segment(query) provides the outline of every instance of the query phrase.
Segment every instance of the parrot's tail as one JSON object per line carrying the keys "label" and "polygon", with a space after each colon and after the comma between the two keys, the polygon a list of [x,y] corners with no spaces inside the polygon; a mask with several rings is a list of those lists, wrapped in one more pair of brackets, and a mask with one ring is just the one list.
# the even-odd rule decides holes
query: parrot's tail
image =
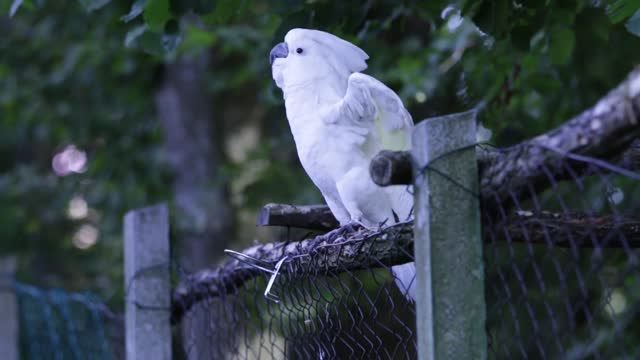
{"label": "parrot's tail", "polygon": [[396,284],[405,297],[411,301],[415,302],[416,297],[416,293],[415,278],[416,273],[415,262],[394,266],[392,268],[393,276],[394,274]]}
{"label": "parrot's tail", "polygon": [[[412,213],[413,205],[413,199],[412,188],[405,186],[393,186],[385,188],[390,197],[394,214],[401,223],[409,220],[414,217]],[[414,262],[404,264],[391,267],[396,283],[401,292],[411,301],[415,301],[416,291],[415,278],[416,270]]]}

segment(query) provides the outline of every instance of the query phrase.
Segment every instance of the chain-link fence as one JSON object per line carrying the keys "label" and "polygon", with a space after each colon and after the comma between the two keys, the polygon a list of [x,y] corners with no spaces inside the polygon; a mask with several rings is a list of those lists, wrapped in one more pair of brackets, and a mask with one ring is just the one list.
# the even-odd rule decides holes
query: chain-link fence
{"label": "chain-link fence", "polygon": [[[372,163],[371,176],[378,185],[403,185],[415,195],[414,220],[393,219],[376,229],[352,228],[297,239],[289,234],[281,242],[257,245],[241,251],[228,250],[229,260],[220,266],[188,274],[177,272],[177,283],[169,294],[168,214],[165,206],[142,209],[127,215],[125,238],[126,279],[133,290],[127,296],[127,309],[155,323],[150,337],[166,334],[166,342],[174,341],[172,357],[194,359],[368,359],[431,358],[435,358],[631,359],[640,357],[640,333],[636,324],[640,307],[640,270],[638,266],[640,234],[640,69],[634,70],[625,82],[601,99],[597,104],[552,131],[505,149],[476,144],[475,111],[427,120],[415,127],[412,153],[380,153]],[[326,219],[327,208],[285,206],[258,221],[264,225],[285,225],[310,228],[331,228],[336,219]],[[418,275],[397,285],[397,266],[416,260]],[[132,339],[131,348],[141,352],[158,349],[151,341]],[[416,285],[417,296],[407,296],[406,288]],[[132,323],[131,331],[145,328]],[[170,345],[157,354],[172,352]],[[158,316],[166,316],[165,320],[154,322]],[[169,314],[164,304],[171,303]]]}
{"label": "chain-link fence", "polygon": [[89,293],[78,293],[68,292],[58,289],[43,289],[22,283],[16,282],[12,288],[5,290],[15,292],[18,304],[19,352],[21,359],[47,360],[84,359],[124,359],[124,325],[120,316],[110,311],[96,296]]}
{"label": "chain-link fence", "polygon": [[[258,246],[244,252],[245,256],[230,261],[224,266],[206,273],[201,273],[182,283],[186,286],[178,288],[174,304],[182,302],[180,311],[187,309],[195,299],[194,294],[205,299],[194,309],[186,313],[182,319],[183,329],[193,336],[183,337],[182,348],[187,358],[210,359],[285,359],[386,358],[416,358],[415,329],[415,306],[399,291],[388,268],[389,262],[401,259],[410,260],[413,254],[403,251],[412,236],[411,223],[388,227],[384,233],[361,229],[348,234],[332,234],[308,240]],[[190,330],[183,327],[194,326],[203,318],[206,325]],[[394,238],[404,244],[396,245],[388,238]],[[198,337],[204,337],[204,344],[198,344]],[[174,311],[176,320],[182,314]]]}
{"label": "chain-link fence", "polygon": [[[126,356],[143,359],[395,359],[425,357],[426,351],[447,358],[477,358],[448,356],[460,350],[446,344],[457,343],[483,358],[502,359],[637,359],[640,355],[640,233],[640,67],[619,86],[586,111],[552,131],[509,148],[500,149],[476,144],[474,112],[427,120],[416,127],[414,134],[423,134],[425,142],[415,138],[412,153],[380,153],[371,169],[374,181],[381,185],[402,185],[415,195],[414,220],[394,219],[370,230],[357,226],[295,239],[289,231],[281,242],[257,245],[241,251],[227,251],[230,259],[222,265],[190,274],[175,271],[177,282],[171,288],[168,211],[165,205],[131,212],[125,219],[126,319],[112,313],[100,300],[89,294],[39,289],[0,274],[0,290],[17,298],[20,357],[27,359],[118,359]],[[335,227],[335,219],[326,218],[327,208],[284,206],[279,221],[266,221],[265,225],[285,224],[324,229]],[[418,273],[412,280],[397,276],[397,266],[415,261]],[[16,302],[3,296],[0,305]]]}
{"label": "chain-link fence", "polygon": [[[580,359],[630,359],[640,357],[640,333],[636,324],[640,307],[640,269],[638,263],[640,236],[640,144],[637,140],[639,107],[637,70],[630,83],[623,84],[590,109],[553,131],[505,150],[477,145],[481,188],[468,187],[457,193],[480,201],[483,245],[484,293],[475,294],[486,302],[485,331],[489,358]],[[401,294],[393,282],[391,266],[413,260],[413,223],[401,223],[378,230],[360,230],[349,233],[336,232],[305,240],[262,245],[235,254],[224,266],[185,277],[173,293],[173,322],[182,320],[183,334],[181,347],[186,358],[263,358],[270,359],[417,358],[416,305]],[[439,300],[442,287],[460,286],[432,278],[434,334],[433,347],[447,343],[446,336],[459,336],[453,328],[460,311]],[[421,170],[433,187],[437,178],[460,188],[464,182],[438,164],[461,161],[455,154],[464,147],[435,156]],[[472,214],[463,200],[446,203],[435,193],[427,193],[424,202],[435,202],[422,222],[436,219],[432,212],[447,207]],[[430,266],[439,266],[437,257],[447,254],[447,246],[453,251],[456,244],[442,246],[433,239]],[[454,259],[444,266],[452,272],[468,272],[467,259]],[[483,278],[472,270],[457,279]],[[432,135],[427,142],[437,143],[440,135]],[[390,165],[391,172],[404,167]],[[456,226],[473,226],[464,221]]]}
{"label": "chain-link fence", "polygon": [[557,169],[549,167],[542,170],[549,175],[549,187],[542,191],[530,191],[512,195],[509,199],[497,204],[493,214],[486,214],[484,224],[486,277],[486,292],[490,354],[495,358],[572,359],[635,359],[640,357],[640,332],[638,327],[640,304],[640,269],[638,261],[640,238],[640,173],[627,170],[638,165],[630,163],[616,165],[591,159],[576,162],[568,158],[561,165],[566,178],[559,180],[554,175]]}
{"label": "chain-link fence", "polygon": [[[640,239],[640,175],[627,169],[638,164],[602,164],[588,159],[576,168],[573,160],[563,162],[564,172],[574,175],[555,182],[552,169],[542,169],[550,175],[549,188],[517,194],[489,209],[483,216],[483,229],[489,358],[508,358],[631,359],[640,357],[640,332],[636,325],[640,308],[640,270],[638,262]],[[193,323],[192,316],[205,316],[207,346],[199,348],[193,337],[182,338],[182,349],[187,358],[319,359],[348,358],[416,358],[415,304],[403,296],[393,282],[389,266],[413,257],[407,250],[412,228],[411,223],[392,226],[383,232],[363,230],[343,235],[320,236],[312,240],[286,242],[255,247],[223,266],[192,278],[192,287],[177,290],[190,305],[196,293],[202,300],[197,311],[186,313],[181,323]],[[395,240],[389,248],[388,237]]]}

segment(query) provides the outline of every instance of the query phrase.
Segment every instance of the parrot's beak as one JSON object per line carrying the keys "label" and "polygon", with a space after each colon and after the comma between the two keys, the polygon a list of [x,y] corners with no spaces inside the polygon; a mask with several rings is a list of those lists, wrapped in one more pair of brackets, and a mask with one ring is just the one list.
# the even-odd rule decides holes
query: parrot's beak
{"label": "parrot's beak", "polygon": [[272,65],[276,58],[286,58],[288,55],[289,51],[288,46],[286,42],[281,42],[272,48],[269,59],[270,59],[270,65],[271,63]]}

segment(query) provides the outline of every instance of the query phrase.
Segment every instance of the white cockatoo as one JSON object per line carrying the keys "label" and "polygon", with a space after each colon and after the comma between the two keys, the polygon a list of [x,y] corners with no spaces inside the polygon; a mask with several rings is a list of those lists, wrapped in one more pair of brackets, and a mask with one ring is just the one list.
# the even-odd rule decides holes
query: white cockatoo
{"label": "white cockatoo", "polygon": [[[411,217],[413,198],[406,186],[380,187],[373,182],[369,174],[369,165],[373,157],[381,150],[408,150],[411,146],[412,119],[397,94],[381,82],[361,72],[367,68],[368,55],[358,47],[334,35],[322,31],[306,29],[292,29],[287,33],[283,42],[278,44],[271,50],[270,57],[273,78],[284,95],[287,116],[295,142],[300,162],[311,179],[321,192],[332,212],[342,226],[351,226],[357,223],[368,228],[390,225],[398,220],[404,221]],[[415,300],[415,267],[414,262],[392,267],[397,285],[409,299]]]}

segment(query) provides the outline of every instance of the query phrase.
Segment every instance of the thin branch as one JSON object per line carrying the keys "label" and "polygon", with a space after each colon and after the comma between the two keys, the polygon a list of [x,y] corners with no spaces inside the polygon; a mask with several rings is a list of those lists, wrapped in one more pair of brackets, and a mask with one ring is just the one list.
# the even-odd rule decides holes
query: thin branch
{"label": "thin branch", "polygon": [[[598,216],[590,216],[580,213],[568,214],[543,211],[538,212],[526,211],[517,211],[506,220],[490,227],[485,226],[484,242],[494,242],[496,238],[508,238],[512,241],[518,242],[537,243],[551,245],[559,247],[630,247],[635,248],[640,247],[640,220],[632,219],[614,215]],[[494,231],[492,235],[486,230],[490,228]]]}
{"label": "thin branch", "polygon": [[410,151],[395,151],[383,150],[374,157],[370,164],[369,171],[373,181],[380,186],[397,185],[408,185],[413,183],[412,178],[412,159]]}
{"label": "thin branch", "polygon": [[339,223],[335,218],[328,207],[323,205],[306,205],[302,206],[298,205],[280,204],[271,203],[266,205],[260,210],[257,221],[257,226],[284,226],[324,231],[328,231],[338,227]]}

